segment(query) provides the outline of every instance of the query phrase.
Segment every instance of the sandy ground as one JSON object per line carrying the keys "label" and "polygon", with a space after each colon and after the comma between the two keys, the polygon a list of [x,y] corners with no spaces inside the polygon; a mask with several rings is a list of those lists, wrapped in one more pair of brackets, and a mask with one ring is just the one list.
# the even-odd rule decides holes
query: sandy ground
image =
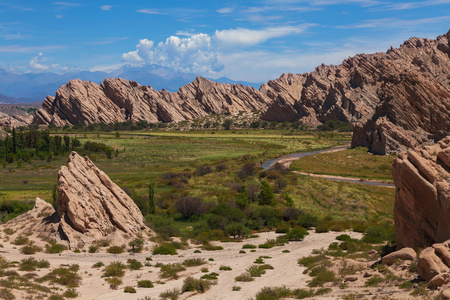
{"label": "sandy ground", "polygon": [[[311,231],[302,242],[292,242],[288,244],[270,249],[256,249],[256,252],[250,252],[249,248],[244,255],[239,253],[245,243],[257,245],[263,243],[268,239],[276,238],[277,234],[273,232],[260,233],[258,238],[253,238],[240,242],[220,243],[225,249],[218,251],[209,251],[201,250],[203,253],[193,253],[197,248],[178,251],[179,255],[174,256],[164,255],[151,255],[148,251],[138,254],[121,254],[115,255],[104,253],[89,254],[66,251],[60,254],[53,254],[39,253],[33,256],[38,259],[47,259],[53,268],[63,264],[79,264],[80,268],[79,273],[83,278],[82,283],[78,289],[79,295],[78,299],[142,299],[147,296],[157,300],[160,293],[170,289],[182,287],[184,279],[188,276],[199,278],[206,273],[201,272],[201,268],[208,268],[209,272],[219,273],[217,285],[212,286],[205,294],[183,293],[178,299],[248,299],[254,296],[263,286],[280,286],[284,285],[290,288],[306,288],[310,276],[303,274],[304,268],[296,263],[299,258],[310,255],[314,249],[325,247],[335,241],[335,237],[343,233],[331,232],[318,234]],[[135,271],[127,270],[121,286],[116,290],[112,290],[101,276],[103,268],[96,269],[91,266],[100,261],[106,265],[114,261],[120,261],[126,264],[128,258],[135,258],[144,265],[148,256],[152,257],[151,266],[145,266],[140,270]],[[206,265],[188,268],[179,274],[180,278],[176,280],[163,280],[158,277],[159,269],[154,267],[155,263],[168,263],[181,262],[189,258],[203,258],[208,261]],[[271,256],[264,262],[273,266],[274,270],[267,270],[265,274],[251,282],[236,282],[234,278],[244,272],[258,256]],[[20,254],[17,247],[5,242],[0,255],[11,261],[19,261],[30,256]],[[137,288],[137,280],[151,280],[155,284],[155,288]],[[137,294],[125,294],[123,288],[128,285],[136,288]],[[221,265],[231,266],[232,271],[218,270]],[[360,238],[360,233],[347,233],[353,237]],[[241,286],[241,291],[232,291],[233,286]],[[289,250],[289,253],[283,253],[282,250]],[[155,283],[160,280],[166,283]],[[39,271],[45,274],[47,270]],[[214,261],[207,260],[212,257]]]}

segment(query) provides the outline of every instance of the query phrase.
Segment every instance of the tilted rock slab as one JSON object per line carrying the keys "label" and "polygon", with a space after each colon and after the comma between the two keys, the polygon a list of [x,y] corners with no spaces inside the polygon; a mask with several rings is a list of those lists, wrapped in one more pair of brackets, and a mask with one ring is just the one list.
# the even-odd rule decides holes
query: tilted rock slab
{"label": "tilted rock slab", "polygon": [[69,156],[67,166],[62,166],[58,174],[58,200],[56,212],[60,219],[60,233],[66,236],[70,245],[85,240],[85,236],[96,239],[117,235],[132,237],[148,229],[144,222],[144,218],[134,201],[102,171],[96,167],[88,157],[82,157],[73,151]]}
{"label": "tilted rock slab", "polygon": [[247,87],[237,84],[224,84],[211,81],[198,76],[195,81],[182,87],[175,93],[164,90],[156,91],[149,86],[142,86],[135,82],[117,78],[106,79],[99,85],[95,83],[78,79],[70,81],[58,90],[55,97],[48,96],[39,110],[35,114],[33,124],[52,124],[60,126],[80,123],[86,125],[94,123],[113,123],[129,121],[137,122],[144,121],[152,123],[159,122],[176,122],[204,117],[210,114],[232,114],[242,111],[265,110],[271,100],[257,90],[251,87]]}
{"label": "tilted rock slab", "polygon": [[396,230],[396,242],[398,248],[409,247],[416,249],[426,247],[436,243],[442,243],[450,238],[450,135],[435,144],[401,153],[393,162],[392,174],[396,190],[394,213],[394,218]]}

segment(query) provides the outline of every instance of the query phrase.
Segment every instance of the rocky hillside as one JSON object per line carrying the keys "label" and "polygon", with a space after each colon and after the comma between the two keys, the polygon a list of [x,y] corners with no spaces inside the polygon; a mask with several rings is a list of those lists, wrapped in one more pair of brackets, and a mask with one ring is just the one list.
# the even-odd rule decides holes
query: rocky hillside
{"label": "rocky hillside", "polygon": [[317,124],[332,119],[339,119],[356,124],[353,137],[352,146],[367,146],[373,153],[384,154],[417,146],[428,140],[433,139],[442,131],[450,131],[450,120],[448,116],[450,112],[450,32],[435,39],[410,38],[398,49],[391,48],[385,53],[363,54],[347,59],[339,66],[318,66],[315,71],[305,74],[288,74],[261,87],[262,92],[274,100],[262,117],[268,120],[287,121],[298,119],[310,124]]}
{"label": "rocky hillside", "polygon": [[334,119],[355,123],[352,146],[367,146],[372,153],[385,154],[407,149],[437,138],[442,133],[450,130],[450,73],[450,32],[435,39],[411,38],[397,49],[391,48],[386,53],[362,54],[347,59],[339,66],[320,65],[313,72],[302,74],[284,74],[279,78],[262,85],[259,91],[250,87],[218,83],[199,77],[195,81],[180,88],[178,92],[156,91],[149,86],[141,86],[135,82],[121,79],[107,79],[100,85],[79,80],[72,80],[58,90],[55,97],[47,97],[34,119],[34,123],[60,125],[82,123],[105,123],[143,120],[149,122],[174,122],[198,118],[210,114],[226,114],[241,111],[258,110],[262,112],[262,118],[269,121],[286,121],[301,120],[304,124],[315,125]]}
{"label": "rocky hillside", "polygon": [[55,97],[48,96],[44,102],[42,108],[35,113],[34,124],[53,124],[59,126],[70,124],[111,123],[128,121],[165,122],[176,122],[204,117],[209,114],[227,114],[236,113],[240,111],[266,110],[269,100],[263,94],[253,88],[235,84],[231,85],[213,82],[198,76],[195,81],[182,87],[175,93],[164,90],[156,91],[149,86],[141,86],[135,82],[122,79],[107,79],[99,85],[81,80],[72,80],[58,90]]}
{"label": "rocky hillside", "polygon": [[401,153],[394,161],[392,168],[392,173],[396,189],[396,195],[394,211],[394,218],[396,230],[396,243],[398,248],[409,247],[417,249],[443,242],[450,239],[450,138],[449,135],[434,145]]}

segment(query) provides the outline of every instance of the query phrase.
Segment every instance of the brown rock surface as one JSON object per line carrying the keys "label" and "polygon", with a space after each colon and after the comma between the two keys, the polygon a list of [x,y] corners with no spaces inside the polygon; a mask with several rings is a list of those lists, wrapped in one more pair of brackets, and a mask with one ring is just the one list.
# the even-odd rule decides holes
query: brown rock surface
{"label": "brown rock surface", "polygon": [[429,282],[427,286],[431,289],[436,289],[440,287],[449,283],[450,281],[450,274],[448,273],[442,273],[433,277]]}
{"label": "brown rock surface", "polygon": [[92,123],[112,123],[128,121],[165,122],[175,122],[203,117],[209,114],[232,114],[241,111],[265,110],[270,100],[256,89],[236,84],[231,85],[214,82],[197,76],[195,81],[182,87],[175,93],[164,90],[156,91],[149,86],[142,86],[133,81],[112,78],[106,79],[99,85],[77,79],[70,81],[58,90],[55,97],[48,96],[40,109],[36,112],[33,123],[38,124],[53,124],[58,126],[81,123],[86,125]]}
{"label": "brown rock surface", "polygon": [[419,256],[418,261],[418,265],[417,269],[419,274],[421,278],[427,281],[438,275],[442,273],[447,273],[449,270],[448,266],[445,265],[440,258],[436,255],[435,250],[432,246],[423,250]]}
{"label": "brown rock surface", "polygon": [[144,219],[139,209],[130,197],[119,187],[102,171],[97,168],[89,158],[83,158],[75,152],[72,152],[69,157],[67,166],[62,166],[58,174],[58,200],[56,212],[60,218],[60,232],[67,237],[69,244],[77,243],[80,239],[84,242],[85,236],[96,239],[115,234],[133,236],[140,233],[147,228],[144,223]]}
{"label": "brown rock surface", "polygon": [[450,32],[434,39],[411,38],[397,49],[392,48],[385,53],[363,54],[347,59],[339,66],[319,66],[312,73],[298,74],[285,74],[276,80],[270,81],[261,87],[261,91],[269,96],[273,101],[262,117],[267,120],[288,121],[299,119],[306,124],[317,125],[328,120],[338,119],[356,124],[353,136],[352,146],[364,146],[369,148],[371,152],[379,154],[402,151],[431,139],[440,131],[450,132],[450,120],[448,116],[450,112]]}
{"label": "brown rock surface", "polygon": [[382,258],[382,263],[384,264],[391,265],[396,262],[394,261],[401,260],[406,260],[415,261],[417,255],[413,248],[406,247],[404,248],[394,252],[390,253]]}
{"label": "brown rock surface", "polygon": [[130,197],[103,172],[96,167],[89,158],[80,156],[76,152],[72,152],[69,157],[67,166],[62,166],[58,174],[58,201],[56,210],[48,203],[37,197],[34,208],[28,212],[8,222],[6,226],[12,228],[20,234],[34,233],[46,236],[59,242],[66,242],[71,249],[81,249],[86,245],[90,245],[92,241],[102,239],[110,240],[112,245],[119,245],[126,244],[130,239],[147,234],[153,233],[144,223],[144,219],[139,209]]}
{"label": "brown rock surface", "polygon": [[[392,165],[392,172],[394,183],[396,187],[396,196],[394,210],[394,218],[396,229],[396,242],[398,248],[411,247],[415,249],[429,246],[435,243],[442,243],[450,238],[450,135],[432,146],[427,146],[399,154]],[[437,251],[443,252],[444,248]]]}

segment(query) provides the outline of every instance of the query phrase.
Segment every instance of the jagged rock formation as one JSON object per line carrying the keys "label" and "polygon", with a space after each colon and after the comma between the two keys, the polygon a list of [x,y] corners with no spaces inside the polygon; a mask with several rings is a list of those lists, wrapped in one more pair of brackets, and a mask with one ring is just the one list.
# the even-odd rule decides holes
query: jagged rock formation
{"label": "jagged rock formation", "polygon": [[88,157],[83,158],[74,151],[69,156],[67,166],[62,166],[58,174],[58,200],[56,212],[60,219],[60,233],[66,237],[70,244],[77,242],[85,236],[96,239],[117,233],[121,235],[135,236],[148,228],[144,223],[144,219],[138,207],[128,195],[119,187],[102,171],[96,167]]}
{"label": "jagged rock formation", "polygon": [[331,119],[338,119],[356,124],[353,136],[352,146],[364,146],[369,148],[371,152],[379,154],[402,151],[419,145],[426,141],[434,139],[433,135],[441,131],[450,131],[450,120],[448,116],[450,112],[450,32],[435,39],[410,38],[398,49],[392,48],[385,53],[363,54],[347,59],[339,66],[318,66],[315,71],[305,74],[287,74],[262,86],[261,90],[274,100],[262,117],[267,120],[288,121],[299,119],[304,122],[315,125]]}
{"label": "jagged rock formation", "polygon": [[32,115],[26,115],[22,116],[16,115],[9,116],[0,112],[0,129],[9,128],[9,129],[14,128],[21,127],[25,127],[31,124],[33,117]]}
{"label": "jagged rock formation", "polygon": [[119,79],[107,79],[100,85],[79,80],[72,80],[58,90],[55,97],[47,97],[42,107],[36,114],[33,122],[37,124],[54,124],[60,126],[66,124],[135,121],[143,120],[149,122],[175,122],[203,117],[208,114],[232,113],[240,111],[260,110],[262,119],[270,121],[288,121],[299,120],[306,124],[317,125],[328,120],[338,119],[356,124],[352,145],[368,147],[372,153],[383,154],[404,150],[435,139],[437,133],[450,131],[450,88],[450,32],[435,39],[411,38],[397,49],[391,47],[386,53],[362,54],[347,59],[339,66],[320,65],[313,72],[302,74],[284,74],[279,78],[262,85],[259,91],[250,87],[217,83],[198,77],[195,81],[180,88],[179,92],[155,91],[149,86],[140,86],[136,82]]}
{"label": "jagged rock formation", "polygon": [[241,111],[263,110],[267,107],[269,100],[261,93],[253,88],[235,84],[231,85],[213,82],[198,76],[195,81],[180,88],[178,92],[174,93],[165,90],[155,91],[149,86],[142,86],[133,81],[129,81],[122,79],[107,79],[100,85],[80,80],[72,80],[58,90],[55,97],[48,96],[45,100],[41,109],[36,112],[33,123],[38,124],[53,124],[58,126],[81,123],[86,125],[92,123],[111,123],[128,121],[165,122],[176,122],[198,118],[211,114],[229,114]]}
{"label": "jagged rock formation", "polygon": [[93,240],[108,239],[113,244],[120,245],[137,236],[142,236],[153,233],[144,223],[144,219],[139,209],[130,197],[107,176],[104,172],[97,168],[89,158],[80,156],[76,152],[72,152],[69,157],[67,166],[62,166],[58,174],[58,199],[56,211],[50,204],[39,198],[36,199],[35,207],[30,211],[12,220],[5,225],[11,228],[15,228],[19,233],[37,233],[59,241],[65,241],[71,249],[81,249],[86,245],[90,245]]}
{"label": "jagged rock formation", "polygon": [[394,210],[394,218],[396,229],[396,242],[398,248],[408,247],[421,248],[450,239],[450,135],[435,144],[401,153],[394,161],[392,168],[392,174],[396,190],[396,194]]}

